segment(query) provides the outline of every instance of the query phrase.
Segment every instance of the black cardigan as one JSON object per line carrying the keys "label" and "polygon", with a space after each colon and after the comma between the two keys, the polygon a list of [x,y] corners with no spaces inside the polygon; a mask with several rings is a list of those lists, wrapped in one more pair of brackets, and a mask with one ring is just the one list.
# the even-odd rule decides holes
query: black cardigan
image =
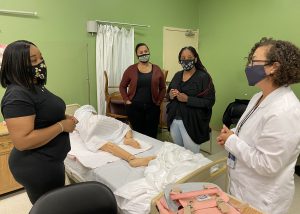
{"label": "black cardigan", "polygon": [[209,124],[211,118],[212,112],[212,108],[215,102],[215,91],[213,83],[211,77],[206,71],[198,70],[185,82],[182,82],[183,72],[184,71],[180,71],[175,74],[169,86],[167,91],[169,97],[169,91],[172,89],[177,89],[179,92],[184,93],[188,96],[188,102],[182,102],[178,101],[176,97],[173,100],[169,99],[170,101],[167,107],[167,121],[168,127],[170,130],[170,126],[175,117],[178,110],[180,111],[180,115],[182,119],[184,125],[187,132],[191,138],[196,144],[200,144],[209,140],[209,133],[210,129]]}

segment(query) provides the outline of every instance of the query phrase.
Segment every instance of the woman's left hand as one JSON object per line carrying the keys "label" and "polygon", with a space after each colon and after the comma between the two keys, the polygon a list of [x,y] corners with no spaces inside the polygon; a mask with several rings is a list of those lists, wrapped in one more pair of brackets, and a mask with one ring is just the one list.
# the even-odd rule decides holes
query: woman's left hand
{"label": "woman's left hand", "polygon": [[65,117],[66,119],[70,119],[74,121],[75,124],[79,123],[78,122],[78,121],[74,116],[68,115],[66,113]]}
{"label": "woman's left hand", "polygon": [[224,145],[230,135],[234,134],[234,132],[229,129],[224,125],[223,126],[223,127],[221,131],[219,136],[217,138],[217,143],[220,145]]}
{"label": "woman's left hand", "polygon": [[187,102],[188,100],[188,96],[186,94],[182,93],[178,93],[177,96],[177,100],[181,102]]}

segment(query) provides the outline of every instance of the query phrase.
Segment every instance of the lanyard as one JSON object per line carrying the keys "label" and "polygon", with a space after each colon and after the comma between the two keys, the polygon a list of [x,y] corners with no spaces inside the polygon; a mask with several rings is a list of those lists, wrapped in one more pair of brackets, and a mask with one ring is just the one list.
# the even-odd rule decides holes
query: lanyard
{"label": "lanyard", "polygon": [[[245,123],[255,111],[257,109],[262,98],[262,95],[254,106],[241,121],[238,125],[236,129],[235,135],[236,133],[237,137],[242,127]],[[227,161],[227,165],[231,168],[234,169],[235,167],[236,161],[236,157],[234,155],[229,152]]]}
{"label": "lanyard", "polygon": [[245,123],[255,111],[259,105],[261,99],[262,99],[262,95],[254,106],[241,121],[238,125],[236,129],[235,135],[236,134],[238,136],[240,131],[242,127]]}

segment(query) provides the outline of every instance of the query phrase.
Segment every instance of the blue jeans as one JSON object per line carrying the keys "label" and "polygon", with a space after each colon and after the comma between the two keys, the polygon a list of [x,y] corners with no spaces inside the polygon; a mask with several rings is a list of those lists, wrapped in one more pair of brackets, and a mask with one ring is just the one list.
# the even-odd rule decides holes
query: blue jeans
{"label": "blue jeans", "polygon": [[191,151],[194,153],[199,153],[200,151],[200,144],[197,144],[193,142],[193,141],[188,134],[185,128],[182,120],[178,120],[174,119],[170,127],[170,133],[174,143],[180,146],[182,146]]}

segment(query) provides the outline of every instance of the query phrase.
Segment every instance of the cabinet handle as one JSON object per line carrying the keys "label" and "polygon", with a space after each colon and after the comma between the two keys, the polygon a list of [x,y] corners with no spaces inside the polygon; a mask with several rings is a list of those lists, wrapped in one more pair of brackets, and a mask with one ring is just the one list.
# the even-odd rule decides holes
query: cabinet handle
{"label": "cabinet handle", "polygon": [[3,143],[1,144],[0,144],[3,150],[4,149],[9,148],[10,147],[10,143]]}

